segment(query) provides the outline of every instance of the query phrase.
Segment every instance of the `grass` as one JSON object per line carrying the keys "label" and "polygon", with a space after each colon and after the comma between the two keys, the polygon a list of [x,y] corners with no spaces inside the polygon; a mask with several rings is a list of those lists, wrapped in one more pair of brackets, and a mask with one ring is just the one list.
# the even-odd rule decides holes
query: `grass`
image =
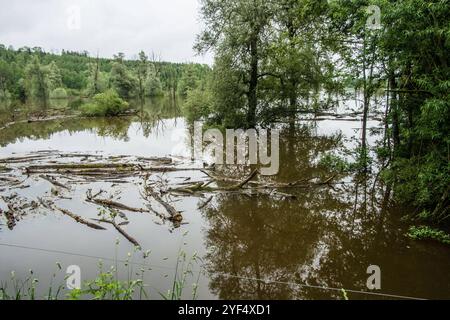
{"label": "grass", "polygon": [[[194,264],[202,260],[195,254],[188,260],[185,251],[180,251],[177,260],[173,282],[172,290],[170,290],[165,294],[160,293],[161,297],[166,300],[181,300],[183,293],[187,283],[187,276],[194,276],[193,270]],[[197,297],[197,291],[200,274],[199,272],[196,282],[193,285],[192,294],[194,301]]]}
{"label": "grass", "polygon": [[[152,270],[145,262],[150,254],[149,250],[143,253],[144,262],[139,270],[135,270],[132,261],[133,254],[129,253],[124,265],[127,269],[127,280],[119,280],[118,271],[117,249],[118,241],[116,243],[116,252],[115,265],[106,270],[102,261],[98,262],[99,273],[95,279],[83,282],[80,289],[74,289],[62,297],[66,285],[59,285],[54,289],[53,282],[57,275],[54,271],[46,296],[36,296],[37,287],[39,280],[33,276],[33,271],[30,270],[30,275],[23,281],[16,278],[15,272],[11,272],[11,277],[9,281],[0,283],[0,300],[57,300],[61,299],[74,300],[146,300],[150,299],[149,288],[144,282],[146,272]],[[175,271],[171,288],[166,294],[159,292],[158,293],[164,300],[180,300],[183,295],[190,276],[194,277],[193,267],[201,260],[195,253],[190,259],[184,251],[180,251],[177,259]],[[197,291],[200,272],[193,284],[192,295],[194,301],[197,297]],[[56,263],[58,271],[63,269],[60,263]],[[134,253],[141,250],[136,247]],[[68,279],[67,275],[64,280]]]}
{"label": "grass", "polygon": [[450,235],[441,230],[437,229],[427,226],[411,226],[407,235],[408,237],[414,240],[431,240],[439,242],[445,244],[450,245]]}

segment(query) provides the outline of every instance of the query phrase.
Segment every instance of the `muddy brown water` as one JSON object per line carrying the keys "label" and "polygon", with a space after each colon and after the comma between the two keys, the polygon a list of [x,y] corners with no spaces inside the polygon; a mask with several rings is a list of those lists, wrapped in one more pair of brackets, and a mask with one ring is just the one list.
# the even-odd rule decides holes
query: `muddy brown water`
{"label": "muddy brown water", "polygon": [[[93,230],[77,223],[67,216],[38,207],[27,210],[10,230],[3,214],[0,221],[0,281],[8,281],[13,270],[16,278],[27,278],[30,268],[39,280],[39,290],[44,294],[56,273],[53,283],[64,282],[66,268],[71,265],[80,266],[83,281],[95,278],[99,270],[98,263],[101,258],[105,269],[118,265],[120,279],[138,276],[144,264],[146,271],[144,277],[151,298],[158,299],[172,287],[176,264],[182,250],[188,258],[196,254],[203,260],[193,264],[194,275],[187,278],[183,297],[190,300],[198,275],[198,299],[343,299],[341,288],[346,288],[350,299],[390,299],[386,297],[355,293],[351,291],[366,291],[367,269],[371,264],[381,267],[381,290],[374,292],[412,297],[450,299],[450,248],[433,242],[415,242],[404,236],[409,226],[400,220],[409,209],[384,204],[382,187],[373,188],[373,179],[367,181],[340,175],[331,187],[292,189],[286,190],[297,199],[286,199],[268,194],[248,195],[224,193],[215,195],[208,205],[199,210],[199,206],[210,194],[202,198],[195,196],[173,196],[166,199],[183,214],[185,223],[176,229],[169,223],[163,223],[155,215],[125,212],[130,223],[122,227],[140,243],[144,251],[151,250],[148,260],[113,228],[106,225],[107,231]],[[147,105],[142,116],[112,119],[75,119],[16,125],[0,131],[0,158],[17,157],[44,150],[56,150],[67,153],[75,152],[106,155],[155,156],[173,156],[184,165],[202,167],[202,163],[191,163],[190,130],[175,108]],[[338,150],[341,145],[353,148],[359,135],[360,122],[353,119],[327,119],[299,121],[295,128],[284,127],[281,137],[280,172],[272,181],[287,182],[316,177],[323,179],[333,174],[317,164],[324,153]],[[125,183],[96,182],[71,186],[71,191],[62,191],[62,197],[56,200],[57,205],[88,219],[97,218],[98,206],[85,201],[86,190],[106,190],[107,196],[134,207],[143,207],[144,203],[139,193],[142,187],[140,178],[132,178]],[[0,187],[0,196],[14,195],[26,202],[37,201],[38,197],[49,197],[53,187],[49,182],[34,176],[23,176],[25,188]],[[192,181],[205,178],[197,171],[151,174],[155,181],[181,181],[189,177]],[[127,268],[120,260],[126,260],[129,253],[131,262]],[[370,127],[376,129],[381,125],[376,121],[370,121]],[[28,164],[20,163],[13,166],[19,169]],[[377,136],[372,135],[370,143],[376,142]],[[225,168],[227,174],[235,169]],[[56,261],[63,267],[60,271]]]}

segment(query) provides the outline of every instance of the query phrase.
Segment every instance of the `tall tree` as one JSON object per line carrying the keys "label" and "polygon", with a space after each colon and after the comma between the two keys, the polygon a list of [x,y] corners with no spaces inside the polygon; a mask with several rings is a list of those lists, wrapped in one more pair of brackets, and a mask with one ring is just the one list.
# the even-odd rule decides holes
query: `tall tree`
{"label": "tall tree", "polygon": [[113,57],[115,57],[115,61],[113,62],[111,71],[110,80],[111,87],[115,89],[119,94],[121,98],[128,99],[133,96],[133,91],[136,87],[136,79],[131,73],[128,68],[125,64],[124,60],[125,56],[123,53],[119,53]]}
{"label": "tall tree", "polygon": [[37,99],[42,105],[45,109],[48,105],[49,90],[48,69],[41,65],[40,60],[38,56],[33,56],[32,60],[27,66],[25,71],[27,78],[27,86],[30,96]]}
{"label": "tall tree", "polygon": [[139,59],[136,74],[138,82],[138,94],[140,99],[143,100],[145,97],[146,92],[145,91],[145,84],[148,74],[148,56],[146,56],[145,52],[141,51],[139,54]]}
{"label": "tall tree", "polygon": [[[246,98],[246,106],[239,106],[246,109],[246,125],[253,128],[257,122],[258,100],[258,88],[260,79],[265,76],[261,69],[262,62],[265,58],[267,47],[267,39],[273,10],[272,1],[256,0],[201,0],[201,14],[206,27],[197,39],[196,48],[200,53],[213,49],[220,62],[229,61],[230,67],[240,74],[239,81],[245,89],[242,93]],[[217,81],[229,81],[221,77],[216,77]],[[233,57],[231,61],[226,57]]]}

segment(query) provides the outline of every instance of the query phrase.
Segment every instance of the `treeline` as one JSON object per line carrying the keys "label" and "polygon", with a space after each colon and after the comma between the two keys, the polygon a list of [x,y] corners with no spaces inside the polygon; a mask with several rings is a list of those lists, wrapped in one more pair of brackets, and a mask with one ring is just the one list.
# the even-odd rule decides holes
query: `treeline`
{"label": "treeline", "polygon": [[207,84],[189,92],[186,107],[190,120],[201,118],[224,127],[252,127],[285,119],[294,120],[299,111],[326,107],[334,96],[350,86],[362,94],[360,111],[363,116],[360,146],[356,154],[365,172],[369,162],[368,129],[367,125],[375,94],[380,91],[385,93],[384,139],[374,148],[383,169],[380,176],[387,186],[386,193],[393,192],[398,201],[415,207],[414,217],[447,223],[450,217],[450,49],[450,2],[446,0],[405,0],[399,1],[377,0],[201,0],[201,14],[206,29],[197,38],[196,49],[200,52],[213,51],[215,55],[214,69]]}
{"label": "treeline", "polygon": [[0,45],[0,98],[17,99],[23,101],[35,99],[45,106],[48,98],[63,98],[69,96],[92,96],[113,88],[124,99],[168,94],[175,95],[179,94],[186,95],[188,91],[200,85],[210,71],[208,65],[170,63],[161,61],[161,59],[153,54],[149,57],[144,52],[140,52],[138,60],[126,60],[124,53],[118,53],[112,60],[98,57],[90,57],[87,52],[79,52],[63,51],[59,54],[49,53],[40,48],[30,48],[26,47],[15,50],[14,48]]}

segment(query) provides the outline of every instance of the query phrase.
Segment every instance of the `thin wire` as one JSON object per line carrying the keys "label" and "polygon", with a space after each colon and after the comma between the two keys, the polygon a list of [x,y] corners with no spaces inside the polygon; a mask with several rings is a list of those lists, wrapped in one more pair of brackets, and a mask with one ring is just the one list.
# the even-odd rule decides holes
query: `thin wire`
{"label": "thin wire", "polygon": [[[292,282],[287,282],[272,280],[268,280],[256,278],[238,276],[226,273],[213,273],[215,274],[237,279],[254,281],[269,284],[269,283],[296,286],[304,288],[308,288],[341,292],[343,291],[351,293],[382,297],[410,300],[428,300],[423,298],[381,293],[361,291],[323,286],[318,286],[303,284]],[[31,247],[27,246],[10,244],[0,243],[0,246],[30,250],[51,253],[55,253],[73,256],[83,257],[93,259],[125,263],[154,268],[158,268],[168,270],[174,270],[174,268],[158,265],[146,264],[123,260],[120,260],[97,256],[75,253],[64,251]]]}

